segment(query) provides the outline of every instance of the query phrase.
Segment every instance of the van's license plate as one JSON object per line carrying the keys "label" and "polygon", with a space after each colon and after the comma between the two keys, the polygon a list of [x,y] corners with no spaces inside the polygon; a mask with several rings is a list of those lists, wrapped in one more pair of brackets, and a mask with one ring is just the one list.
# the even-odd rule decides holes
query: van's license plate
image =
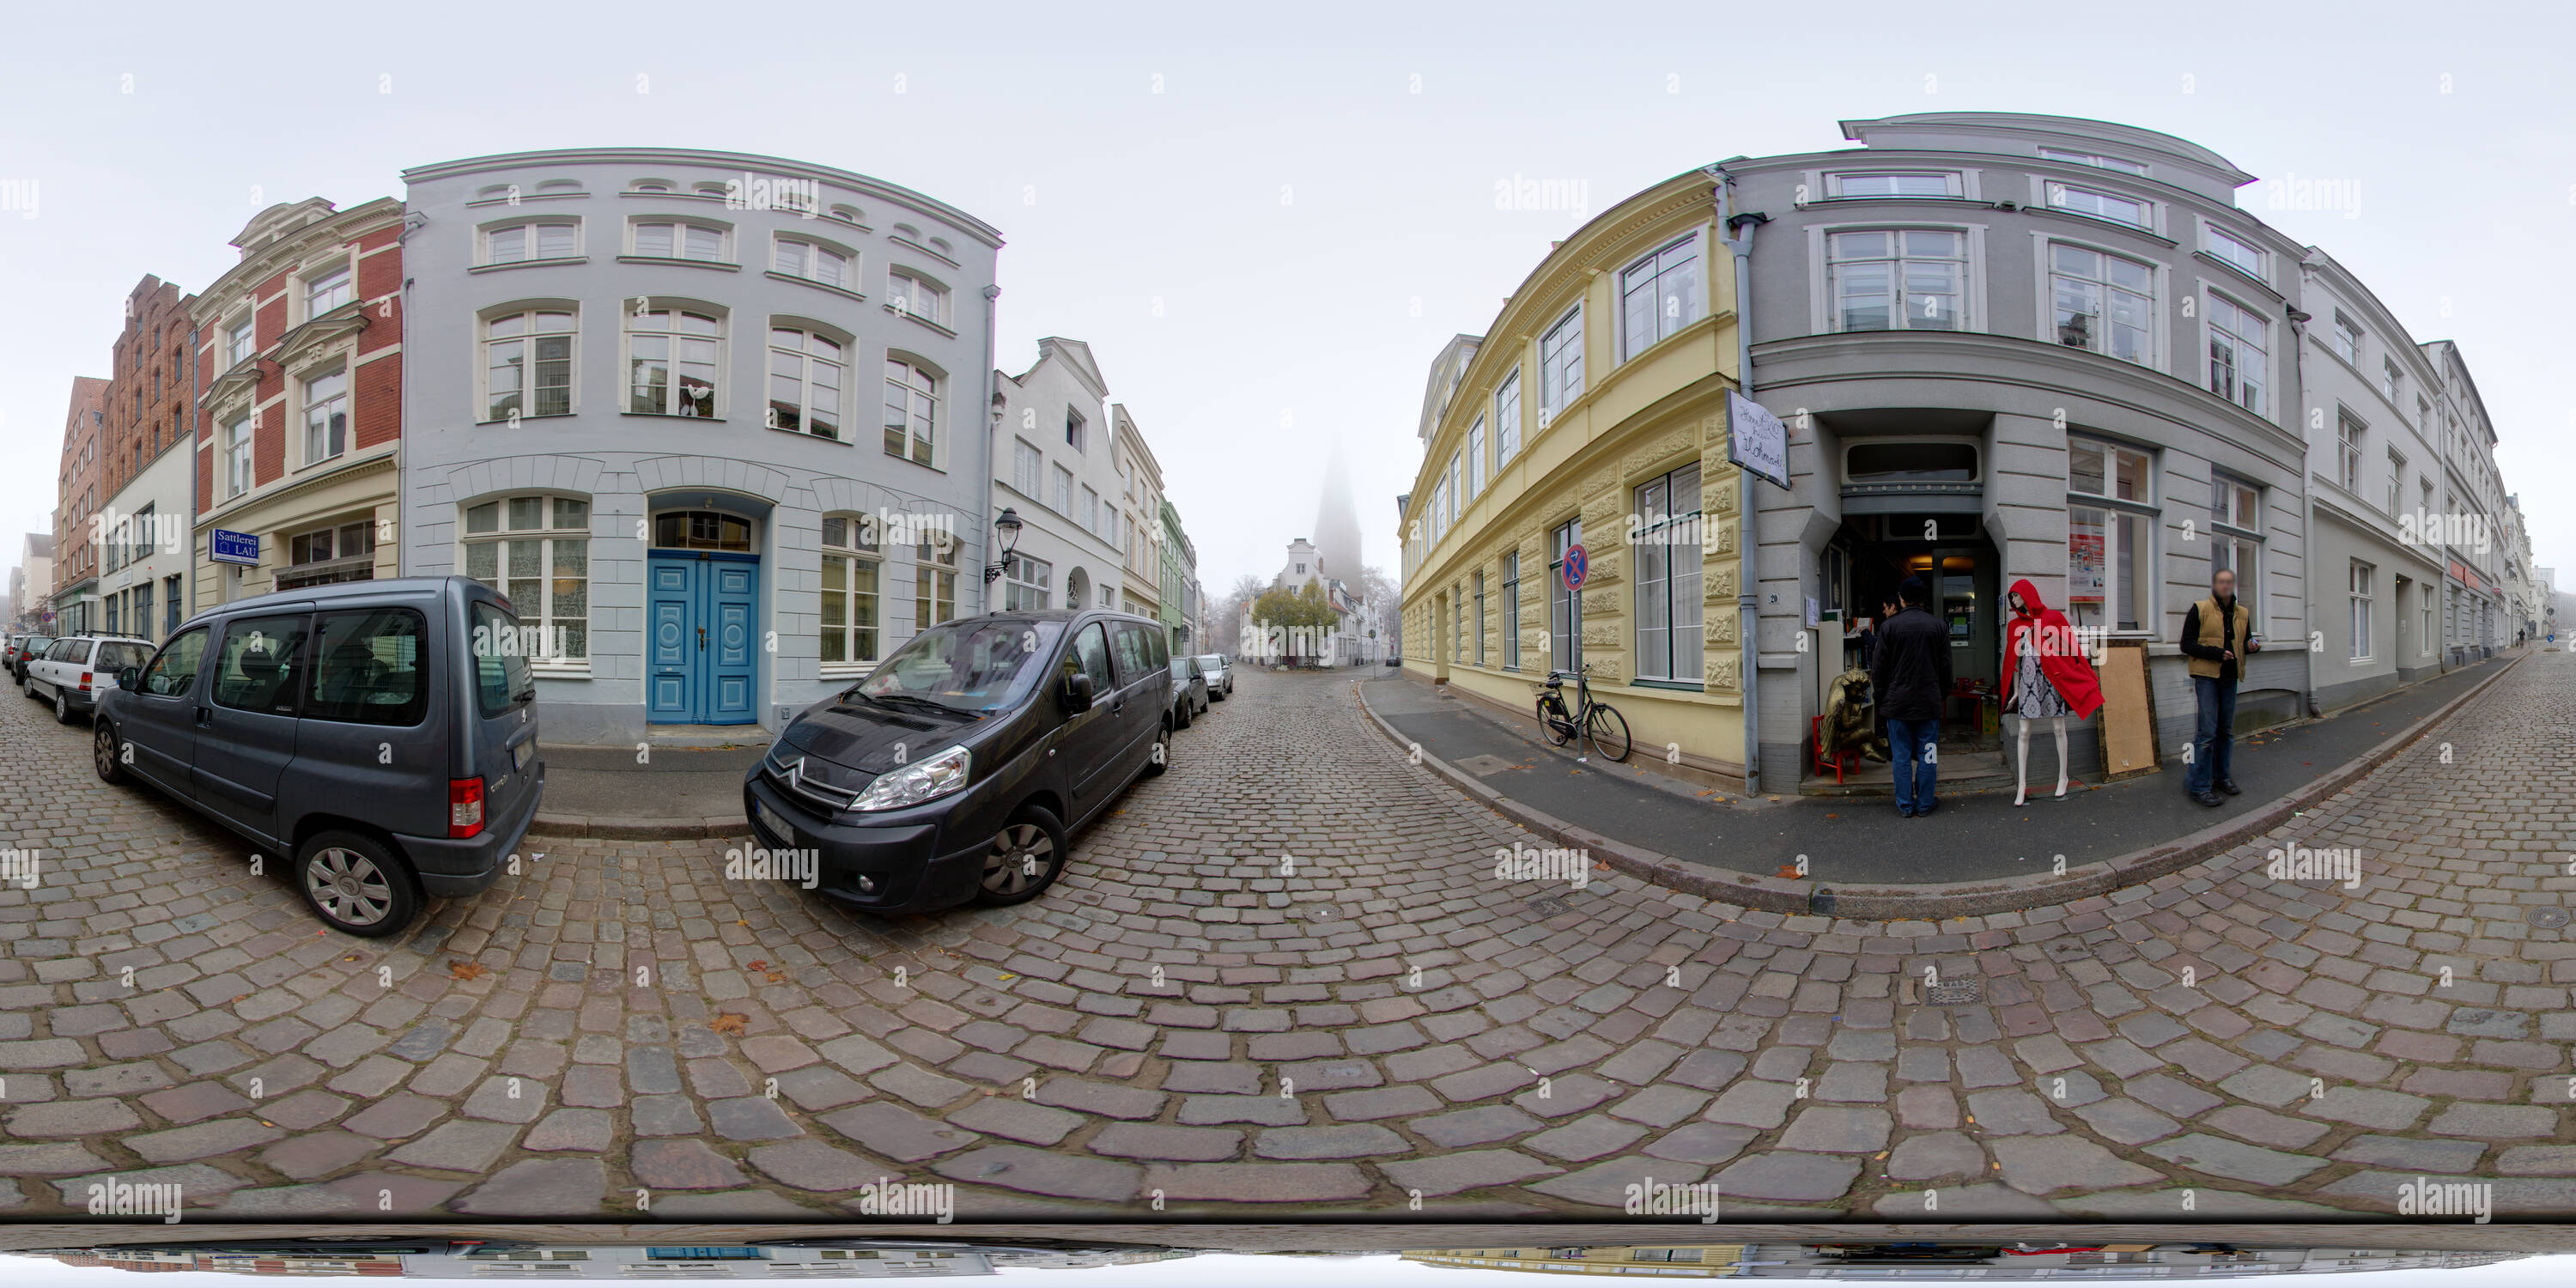
{"label": "van's license plate", "polygon": [[781,840],[793,844],[795,837],[794,831],[784,818],[764,802],[755,799],[753,803],[758,820]]}
{"label": "van's license plate", "polygon": [[533,739],[522,742],[513,748],[514,769],[524,770],[532,754]]}

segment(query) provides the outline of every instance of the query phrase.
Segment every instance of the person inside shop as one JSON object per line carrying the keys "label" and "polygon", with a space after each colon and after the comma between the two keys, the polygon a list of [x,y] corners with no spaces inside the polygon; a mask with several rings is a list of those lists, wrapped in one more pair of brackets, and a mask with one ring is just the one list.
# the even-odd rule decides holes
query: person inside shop
{"label": "person inside shop", "polygon": [[1898,587],[1899,609],[1879,627],[1871,677],[1877,705],[1887,727],[1899,814],[1906,818],[1928,816],[1937,810],[1937,747],[1944,700],[1953,684],[1948,627],[1926,610],[1927,588],[1921,577],[1907,576]]}

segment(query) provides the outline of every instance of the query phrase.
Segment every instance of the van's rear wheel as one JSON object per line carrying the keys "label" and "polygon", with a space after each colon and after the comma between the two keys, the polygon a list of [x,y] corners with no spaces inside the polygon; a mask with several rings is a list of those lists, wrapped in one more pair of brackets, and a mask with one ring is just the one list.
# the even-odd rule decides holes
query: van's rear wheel
{"label": "van's rear wheel", "polygon": [[1050,887],[1064,868],[1068,847],[1065,830],[1053,814],[1038,805],[1023,805],[994,839],[986,854],[976,899],[987,906],[1010,906],[1033,900]]}
{"label": "van's rear wheel", "polygon": [[372,838],[350,832],[325,832],[310,838],[298,853],[295,870],[296,885],[319,916],[334,928],[359,937],[378,938],[400,933],[418,914],[423,901],[410,867],[387,847]]}
{"label": "van's rear wheel", "polygon": [[1145,776],[1159,776],[1169,769],[1172,729],[1168,725],[1158,730],[1155,741],[1150,750],[1148,763],[1142,771]]}
{"label": "van's rear wheel", "polygon": [[111,722],[101,719],[95,722],[94,739],[94,766],[101,781],[111,784],[121,784],[130,780],[119,760],[122,750]]}

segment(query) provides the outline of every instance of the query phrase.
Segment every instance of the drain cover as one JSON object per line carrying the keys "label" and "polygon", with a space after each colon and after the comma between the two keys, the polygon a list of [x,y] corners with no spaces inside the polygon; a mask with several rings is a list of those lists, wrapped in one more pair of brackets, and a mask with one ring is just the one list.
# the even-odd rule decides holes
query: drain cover
{"label": "drain cover", "polygon": [[1571,911],[1570,906],[1562,897],[1551,895],[1532,899],[1526,902],[1525,906],[1532,914],[1545,918],[1557,916]]}
{"label": "drain cover", "polygon": [[1971,1005],[1980,1002],[1982,994],[1981,981],[1973,978],[1954,978],[1926,988],[1926,1004],[1937,1006]]}
{"label": "drain cover", "polygon": [[2535,907],[2526,910],[2526,921],[2531,927],[2539,929],[2561,929],[2569,926],[2571,919],[2570,911],[2562,907]]}
{"label": "drain cover", "polygon": [[1485,754],[1465,758],[1454,763],[1464,770],[1480,777],[1522,767],[1516,762],[1509,761],[1497,756]]}

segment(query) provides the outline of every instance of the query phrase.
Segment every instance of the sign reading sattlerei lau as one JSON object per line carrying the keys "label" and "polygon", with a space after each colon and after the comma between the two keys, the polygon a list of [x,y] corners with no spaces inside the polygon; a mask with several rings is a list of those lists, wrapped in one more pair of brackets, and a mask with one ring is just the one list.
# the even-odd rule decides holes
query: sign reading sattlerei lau
{"label": "sign reading sattlerei lau", "polygon": [[1736,392],[1727,393],[1729,432],[1728,460],[1741,468],[1784,489],[1790,488],[1787,452],[1787,434],[1784,424],[1767,409]]}
{"label": "sign reading sattlerei lau", "polygon": [[211,532],[209,557],[212,561],[242,564],[255,566],[259,563],[258,535],[218,529]]}

